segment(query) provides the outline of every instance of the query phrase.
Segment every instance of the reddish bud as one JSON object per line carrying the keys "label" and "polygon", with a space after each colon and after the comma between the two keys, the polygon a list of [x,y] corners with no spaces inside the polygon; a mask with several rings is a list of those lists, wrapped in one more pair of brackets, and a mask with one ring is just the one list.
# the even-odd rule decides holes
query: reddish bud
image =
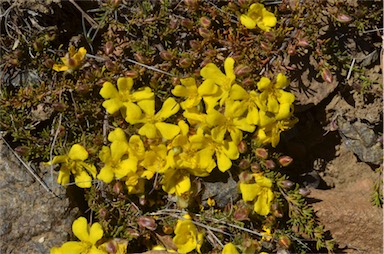
{"label": "reddish bud", "polygon": [[290,239],[286,236],[283,235],[282,237],[281,235],[278,241],[278,245],[284,248],[285,249],[289,249],[289,248],[291,244],[291,243]]}
{"label": "reddish bud", "polygon": [[112,41],[108,41],[108,43],[107,41],[104,47],[105,54],[109,56],[109,55],[113,53],[114,49],[114,46]]}
{"label": "reddish bud", "polygon": [[345,14],[338,14],[336,18],[336,20],[340,22],[341,23],[348,23],[352,21],[352,18],[349,16]]}
{"label": "reddish bud", "polygon": [[108,71],[112,71],[114,70],[116,66],[115,63],[109,60],[108,59],[105,63],[105,67],[106,67]]}
{"label": "reddish bud", "polygon": [[287,53],[292,56],[295,55],[296,55],[297,52],[295,46],[291,44],[289,44],[287,48]]}
{"label": "reddish bud", "polygon": [[173,86],[180,85],[180,78],[176,77],[173,77],[172,80],[172,84]]}
{"label": "reddish bud", "polygon": [[254,83],[254,79],[250,78],[247,78],[243,80],[242,84],[247,87],[249,87],[253,85]]}
{"label": "reddish bud", "polygon": [[107,252],[110,253],[116,253],[118,249],[117,243],[113,240],[111,240],[107,242],[105,246]]}
{"label": "reddish bud", "polygon": [[300,194],[305,197],[309,195],[310,194],[310,190],[306,188],[300,188],[299,190],[299,194]]}
{"label": "reddish bud", "polygon": [[260,172],[260,168],[261,170],[259,163],[255,162],[251,164],[251,171],[255,173]]}
{"label": "reddish bud", "polygon": [[284,189],[289,189],[293,187],[294,186],[294,182],[293,182],[289,180],[285,180],[281,181],[281,184]]}
{"label": "reddish bud", "polygon": [[250,211],[248,211],[250,210],[244,207],[241,207],[236,210],[235,209],[234,215],[234,219],[240,221],[249,220],[249,217],[248,216]]}
{"label": "reddish bud", "polygon": [[62,103],[58,102],[59,103],[54,103],[52,104],[52,108],[55,110],[53,111],[62,112],[66,109],[66,105]]}
{"label": "reddish bud", "polygon": [[179,23],[177,19],[171,19],[169,24],[169,28],[171,28],[173,30],[177,29],[178,23]]}
{"label": "reddish bud", "polygon": [[179,66],[183,68],[187,68],[191,66],[192,62],[193,61],[189,58],[183,58],[179,60]]}
{"label": "reddish bud", "polygon": [[252,174],[250,174],[246,172],[241,172],[239,175],[239,181],[242,182],[246,183],[252,180],[253,177]]}
{"label": "reddish bud", "polygon": [[162,228],[163,232],[168,235],[173,233],[173,227],[172,227],[169,225],[164,225]]}
{"label": "reddish bud", "polygon": [[139,197],[139,204],[143,206],[147,204],[147,200],[145,196],[146,195],[143,195]]}
{"label": "reddish bud", "polygon": [[134,57],[138,62],[145,64],[147,64],[148,60],[148,59],[141,54],[140,53],[136,53],[135,52]]}
{"label": "reddish bud", "polygon": [[250,163],[249,160],[245,159],[244,159],[240,161],[238,167],[239,165],[240,169],[244,170],[250,167]]}
{"label": "reddish bud", "polygon": [[323,69],[321,74],[324,81],[328,83],[332,83],[333,79],[332,73],[326,68]]}
{"label": "reddish bud", "polygon": [[102,219],[105,219],[107,217],[108,213],[108,212],[105,208],[101,208],[98,213],[99,213],[99,217]]}
{"label": "reddish bud", "polygon": [[276,41],[276,37],[275,33],[271,32],[265,32],[264,35],[270,42],[274,42]]}
{"label": "reddish bud", "polygon": [[14,149],[16,153],[22,156],[23,156],[27,155],[30,149],[28,147],[24,146],[18,146]]}
{"label": "reddish bud", "polygon": [[192,29],[193,27],[193,21],[192,21],[188,19],[182,19],[180,23],[181,23],[182,26],[188,29]]}
{"label": "reddish bud", "polygon": [[248,149],[247,144],[243,139],[238,145],[238,149],[240,153],[244,153],[247,152]]}
{"label": "reddish bud", "polygon": [[45,60],[44,62],[44,66],[45,66],[50,69],[52,68],[55,63],[54,60],[53,60],[49,58],[50,59]]}
{"label": "reddish bud", "polygon": [[240,65],[236,67],[235,67],[234,71],[235,75],[240,77],[250,74],[252,70],[249,66],[245,65]]}
{"label": "reddish bud", "polygon": [[276,163],[272,160],[267,160],[264,162],[264,166],[268,169],[270,169],[270,170],[275,168],[276,167]]}
{"label": "reddish bud", "polygon": [[139,76],[137,71],[135,70],[128,70],[124,72],[124,75],[125,77],[136,78]]}
{"label": "reddish bud", "polygon": [[198,8],[199,4],[199,1],[197,0],[184,0],[184,2],[187,6],[189,8],[194,10]]}
{"label": "reddish bud", "polygon": [[160,57],[164,60],[169,61],[173,59],[173,54],[171,52],[167,51],[161,51],[160,53]]}
{"label": "reddish bud", "polygon": [[268,157],[268,151],[266,149],[262,148],[256,148],[255,153],[256,157],[260,158],[261,159],[267,159]]}
{"label": "reddish bud", "polygon": [[191,48],[195,50],[199,49],[201,46],[201,45],[200,41],[196,40],[191,40],[189,43]]}
{"label": "reddish bud", "polygon": [[286,167],[290,165],[293,161],[293,159],[289,156],[282,156],[278,158],[278,161],[281,166]]}
{"label": "reddish bud", "polygon": [[198,31],[200,35],[201,36],[206,39],[208,39],[211,37],[211,33],[210,30],[206,29],[208,28],[203,28],[201,26],[198,30]]}
{"label": "reddish bud", "polygon": [[156,229],[157,227],[155,219],[149,216],[142,216],[138,218],[138,222],[137,220],[139,226],[146,228],[152,231]]}
{"label": "reddish bud", "polygon": [[119,181],[118,181],[113,185],[113,189],[114,193],[118,194],[123,193],[123,184]]}
{"label": "reddish bud", "polygon": [[209,18],[204,16],[200,18],[200,22],[201,26],[205,28],[209,28],[211,24],[211,22]]}
{"label": "reddish bud", "polygon": [[33,42],[33,47],[35,51],[42,51],[43,47],[43,43],[42,45],[41,41],[37,40],[38,41]]}

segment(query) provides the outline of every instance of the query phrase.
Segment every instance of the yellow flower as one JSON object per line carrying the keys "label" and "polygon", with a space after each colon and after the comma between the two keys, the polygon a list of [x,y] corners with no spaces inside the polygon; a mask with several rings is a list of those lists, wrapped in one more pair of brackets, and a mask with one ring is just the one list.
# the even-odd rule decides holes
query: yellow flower
{"label": "yellow flower", "polygon": [[267,125],[263,127],[260,127],[256,132],[256,140],[259,145],[263,144],[267,144],[271,143],[272,147],[276,147],[278,144],[280,140],[280,133],[286,130],[290,129],[298,122],[298,118],[289,118],[291,119],[286,119],[274,122]]}
{"label": "yellow flower", "polygon": [[239,254],[239,253],[236,248],[234,244],[230,243],[228,243],[224,245],[222,252],[222,254]]}
{"label": "yellow flower", "polygon": [[267,11],[263,4],[256,3],[251,5],[249,9],[247,14],[245,14],[241,15],[240,20],[243,25],[247,28],[249,29],[253,29],[257,26],[264,31],[269,32],[271,28],[275,26],[277,22],[276,18],[273,13]]}
{"label": "yellow flower", "polygon": [[243,88],[236,84],[231,87],[232,88],[230,92],[230,99],[235,100],[240,100],[243,104],[243,106],[247,109],[247,113],[246,118],[248,124],[253,125],[258,125],[259,123],[259,110],[257,105],[259,100],[259,95],[256,91],[252,90],[248,92]]}
{"label": "yellow flower", "polygon": [[142,166],[146,169],[143,175],[145,177],[150,180],[154,175],[156,173],[160,173],[160,174],[164,173],[167,169],[167,148],[164,144],[160,144],[158,145],[152,145],[149,150],[145,152],[145,155],[143,161],[139,164]]}
{"label": "yellow flower", "polygon": [[111,114],[116,113],[119,109],[124,108],[123,115],[128,123],[134,124],[141,116],[141,109],[134,103],[143,100],[149,100],[154,98],[154,94],[149,87],[145,87],[141,90],[132,93],[133,82],[133,78],[119,78],[117,81],[117,85],[118,91],[112,83],[108,82],[104,82],[102,89],[100,90],[100,94],[103,98],[108,100],[103,102],[102,106]]}
{"label": "yellow flower", "polygon": [[52,161],[47,163],[49,165],[60,163],[62,164],[60,168],[59,175],[57,181],[59,184],[64,185],[68,184],[70,181],[70,174],[74,175],[76,185],[81,188],[90,188],[92,184],[91,185],[92,178],[95,178],[97,172],[95,166],[84,162],[88,157],[88,153],[84,147],[78,144],[74,144],[67,155],[63,155],[55,156]]}
{"label": "yellow flower", "polygon": [[153,139],[161,137],[168,140],[172,139],[180,132],[180,128],[176,125],[162,122],[171,116],[177,113],[180,107],[178,103],[172,98],[168,98],[163,104],[162,108],[155,115],[155,103],[154,99],[148,100],[144,100],[137,103],[146,115],[137,122],[145,123],[139,130],[139,134],[148,138]]}
{"label": "yellow flower", "polygon": [[247,202],[254,202],[254,211],[261,215],[265,215],[269,214],[271,205],[274,195],[271,189],[272,187],[272,181],[269,179],[259,174],[253,174],[253,177],[256,183],[240,183],[240,192],[241,190],[243,200]]}
{"label": "yellow flower", "polygon": [[96,247],[96,243],[102,238],[103,234],[103,229],[99,223],[95,223],[89,226],[85,217],[81,217],[74,221],[72,226],[72,230],[74,234],[81,242],[75,241],[70,241],[65,243],[59,248],[55,247],[51,249],[51,254],[57,253],[86,254],[103,254],[108,252],[101,250]]}
{"label": "yellow flower", "polygon": [[186,170],[181,169],[169,168],[165,173],[162,182],[162,186],[163,190],[167,192],[169,194],[175,194],[178,196],[180,196],[190,190],[191,186],[191,184],[189,174]]}
{"label": "yellow flower", "polygon": [[275,121],[284,119],[289,118],[292,114],[292,105],[296,97],[291,93],[287,92],[281,89],[288,85],[288,81],[285,75],[280,73],[277,77],[275,85],[268,78],[262,77],[260,81],[257,84],[258,88],[261,92],[259,96],[259,100],[256,102],[259,108],[260,126],[262,127],[274,122]]}
{"label": "yellow flower", "polygon": [[224,139],[225,134],[228,132],[231,136],[232,140],[236,145],[239,144],[242,139],[242,132],[241,130],[249,132],[254,132],[256,126],[248,124],[246,119],[243,115],[247,109],[241,102],[235,101],[227,100],[225,104],[225,109],[224,114],[219,113],[216,109],[209,110],[207,115],[206,120],[209,126],[212,127],[212,133],[217,133],[217,137],[220,139]]}
{"label": "yellow flower", "polygon": [[[218,100],[220,100],[220,106],[222,106],[228,97],[232,86],[234,84],[236,77],[234,73],[234,64],[235,62],[233,58],[229,57],[225,59],[224,65],[225,75],[214,63],[210,63],[201,69],[200,74],[206,81],[199,87],[199,94],[203,95],[204,102],[205,100],[207,111],[214,107]],[[212,91],[217,91],[216,93],[212,94]]]}
{"label": "yellow flower", "polygon": [[197,106],[200,102],[202,98],[202,97],[198,92],[198,88],[196,84],[196,82],[194,78],[186,78],[184,79],[180,79],[180,81],[182,85],[178,85],[171,91],[173,95],[177,96],[178,97],[186,97],[186,100],[180,103],[180,105],[182,109],[186,109],[191,108]]}
{"label": "yellow flower", "polygon": [[83,47],[81,47],[77,53],[74,47],[75,46],[70,46],[68,50],[69,52],[63,57],[61,57],[61,62],[62,60],[63,64],[54,64],[52,68],[54,70],[59,72],[64,71],[72,72],[74,70],[80,67],[86,55],[87,50]]}
{"label": "yellow flower", "polygon": [[173,239],[173,241],[177,247],[177,252],[180,253],[187,253],[192,251],[196,249],[198,253],[201,253],[200,249],[202,245],[203,241],[203,233],[198,232],[196,227],[193,223],[191,217],[188,215],[184,215],[182,220],[178,220],[177,224],[174,231],[175,235]]}

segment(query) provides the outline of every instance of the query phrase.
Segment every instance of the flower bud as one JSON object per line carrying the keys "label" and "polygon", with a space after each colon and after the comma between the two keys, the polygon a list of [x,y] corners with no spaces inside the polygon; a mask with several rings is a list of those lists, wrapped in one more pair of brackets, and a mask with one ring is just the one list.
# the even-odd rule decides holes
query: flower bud
{"label": "flower bud", "polygon": [[182,19],[180,23],[181,23],[182,26],[188,29],[192,29],[193,27],[193,21],[192,21],[189,19],[185,19],[187,18],[183,19]]}
{"label": "flower bud", "polygon": [[118,181],[113,185],[113,189],[114,193],[118,194],[123,193],[123,186],[121,182],[119,181]]}
{"label": "flower bud", "polygon": [[44,66],[50,69],[52,68],[55,63],[54,60],[53,60],[49,58],[48,60],[47,58],[44,62]]}
{"label": "flower bud", "polygon": [[265,162],[264,160],[264,165],[266,168],[271,170],[275,168],[276,167],[276,163],[272,160],[266,160]]}
{"label": "flower bud", "polygon": [[24,146],[18,146],[14,149],[16,153],[22,156],[24,156],[28,154],[30,149],[28,147]]}
{"label": "flower bud", "polygon": [[173,233],[173,227],[172,227],[169,225],[164,225],[162,228],[163,232],[168,235]]}
{"label": "flower bud", "polygon": [[128,70],[124,72],[124,76],[126,77],[133,78],[137,78],[139,76],[137,71],[135,70]]}
{"label": "flower bud", "polygon": [[251,171],[255,173],[260,172],[260,168],[261,170],[259,163],[255,162],[251,164]]}
{"label": "flower bud", "polygon": [[289,180],[285,180],[281,181],[281,184],[284,189],[289,189],[293,187],[294,186],[294,182],[293,182]]}
{"label": "flower bud", "polygon": [[145,64],[147,64],[148,60],[148,59],[141,54],[140,53],[136,53],[135,52],[134,57],[138,62]]}
{"label": "flower bud", "polygon": [[205,28],[209,28],[211,24],[211,22],[209,18],[204,16],[200,18],[200,22],[201,26]]}
{"label": "flower bud", "polygon": [[178,25],[179,21],[178,23],[178,19],[172,18],[171,19],[169,24],[169,28],[173,30],[177,29]]}
{"label": "flower bud", "polygon": [[250,78],[245,78],[247,79],[244,79],[242,83],[245,87],[249,87],[253,85],[254,83],[254,79]]}
{"label": "flower bud", "polygon": [[117,243],[113,240],[111,240],[107,242],[105,246],[107,252],[110,253],[116,253],[118,249]]}
{"label": "flower bud", "polygon": [[256,157],[261,158],[259,159],[264,159],[264,160],[268,158],[268,151],[266,149],[262,148],[256,148],[255,153]]}
{"label": "flower bud", "polygon": [[81,84],[76,84],[76,88],[75,89],[77,93],[82,94],[86,94],[88,93],[90,89],[90,85],[88,84],[83,84],[79,83]]}
{"label": "flower bud", "polygon": [[62,103],[58,102],[56,103],[54,103],[53,102],[52,107],[54,111],[61,112],[65,111],[66,107],[66,105]]}
{"label": "flower bud", "polygon": [[310,194],[310,190],[306,188],[300,188],[299,190],[299,194],[305,197],[309,195]]}
{"label": "flower bud", "polygon": [[191,66],[192,62],[193,61],[189,58],[181,58],[179,61],[179,66],[183,68],[187,68]]}
{"label": "flower bud", "polygon": [[206,29],[208,28],[203,28],[201,26],[198,30],[198,31],[200,35],[201,36],[206,39],[207,39],[211,38],[211,34],[210,30]]}
{"label": "flower bud", "polygon": [[145,196],[146,195],[141,195],[139,198],[139,203],[142,207],[143,206],[147,204],[147,200]]}
{"label": "flower bud", "polygon": [[290,165],[292,163],[293,159],[289,156],[280,156],[278,159],[279,164],[284,167],[286,167]]}
{"label": "flower bud", "polygon": [[275,42],[276,40],[276,36],[274,32],[265,32],[264,35],[270,42]]}
{"label": "flower bud", "polygon": [[337,21],[341,23],[348,23],[353,20],[352,19],[350,16],[349,16],[345,14],[338,14],[336,18]]}
{"label": "flower bud", "polygon": [[291,245],[291,241],[290,240],[287,236],[283,235],[281,236],[280,236],[278,241],[278,245],[284,248],[285,249],[289,249],[290,245]]}
{"label": "flower bud", "polygon": [[238,165],[240,169],[244,170],[250,167],[250,161],[246,159],[242,159],[239,163],[239,165]]}
{"label": "flower bud", "polygon": [[333,77],[330,71],[326,68],[325,67],[322,71],[321,75],[322,75],[323,80],[327,82],[328,83],[332,83],[333,79]]}
{"label": "flower bud", "polygon": [[197,0],[184,0],[184,2],[187,6],[189,8],[193,10],[197,9],[199,5],[199,1]]}
{"label": "flower bud", "polygon": [[40,40],[37,40],[33,42],[33,47],[35,51],[39,51],[38,52],[43,50],[43,45]]}
{"label": "flower bud", "polygon": [[152,231],[156,229],[157,227],[155,219],[149,216],[143,216],[139,217],[137,222],[139,226],[146,228]]}
{"label": "flower bud", "polygon": [[164,60],[169,61],[173,59],[173,54],[171,52],[167,51],[163,50],[165,51],[161,51],[160,53],[160,57]]}
{"label": "flower bud", "polygon": [[196,50],[200,48],[201,46],[201,45],[200,41],[196,40],[191,40],[190,42],[189,40],[190,47],[194,50]]}
{"label": "flower bud", "polygon": [[246,153],[248,149],[246,141],[242,140],[238,145],[238,149],[239,153]]}
{"label": "flower bud", "polygon": [[108,43],[107,41],[104,47],[104,51],[107,56],[111,55],[112,54],[114,50],[114,46],[112,41],[108,41]]}
{"label": "flower bud", "polygon": [[253,176],[253,175],[247,172],[244,171],[240,173],[239,176],[239,181],[242,182],[246,183],[252,180]]}
{"label": "flower bud", "polygon": [[234,219],[240,221],[249,220],[249,217],[248,216],[250,212],[249,209],[248,209],[244,207],[239,207],[241,208],[236,209],[234,213]]}
{"label": "flower bud", "polygon": [[109,60],[108,59],[105,63],[105,66],[108,71],[112,71],[114,70],[116,66],[115,63]]}
{"label": "flower bud", "polygon": [[287,53],[291,56],[296,55],[297,51],[296,50],[295,45],[289,44],[287,48]]}
{"label": "flower bud", "polygon": [[103,219],[105,219],[107,217],[108,213],[107,209],[103,208],[99,209],[98,213],[100,218]]}
{"label": "flower bud", "polygon": [[240,66],[236,66],[234,70],[235,75],[240,77],[250,74],[252,70],[249,66],[245,65],[238,65]]}

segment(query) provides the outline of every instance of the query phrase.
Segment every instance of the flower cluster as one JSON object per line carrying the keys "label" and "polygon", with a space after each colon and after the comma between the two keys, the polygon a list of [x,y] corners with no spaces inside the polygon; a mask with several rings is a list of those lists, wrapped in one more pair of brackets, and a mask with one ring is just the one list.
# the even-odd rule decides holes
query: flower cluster
{"label": "flower cluster", "polygon": [[177,247],[177,253],[187,253],[192,251],[196,249],[198,253],[202,254],[200,249],[202,245],[204,236],[203,233],[197,231],[196,227],[193,223],[191,218],[188,214],[184,215],[182,220],[178,220],[174,231],[175,235],[173,241]]}

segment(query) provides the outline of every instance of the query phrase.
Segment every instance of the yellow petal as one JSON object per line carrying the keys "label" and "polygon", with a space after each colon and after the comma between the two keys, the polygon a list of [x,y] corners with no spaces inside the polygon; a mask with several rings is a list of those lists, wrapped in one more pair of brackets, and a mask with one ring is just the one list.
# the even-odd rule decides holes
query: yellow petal
{"label": "yellow petal", "polygon": [[142,136],[146,136],[147,138],[154,139],[157,137],[157,129],[155,125],[150,123],[146,123],[139,129],[138,133]]}
{"label": "yellow petal", "polygon": [[262,187],[266,187],[271,188],[272,186],[272,181],[268,178],[264,176],[257,174],[253,174],[253,175],[255,179],[256,183]]}
{"label": "yellow petal", "polygon": [[118,92],[116,88],[112,83],[107,81],[103,83],[103,87],[101,89],[99,93],[104,99],[108,99],[117,97],[118,96]]}
{"label": "yellow petal", "polygon": [[135,124],[141,121],[142,113],[142,112],[139,106],[131,102],[127,102],[122,104],[126,107],[125,120],[125,121],[131,124]]}
{"label": "yellow petal", "polygon": [[259,90],[263,90],[269,88],[271,86],[271,82],[269,78],[264,77],[263,76],[257,84],[257,86]]}
{"label": "yellow petal", "polygon": [[222,254],[239,254],[239,253],[236,248],[234,244],[230,243],[226,243],[228,244],[224,245],[222,252]]}
{"label": "yellow petal", "polygon": [[71,160],[78,161],[83,161],[87,159],[88,157],[88,153],[84,147],[79,144],[76,144],[71,147],[71,148],[68,155]]}
{"label": "yellow petal", "polygon": [[254,125],[258,125],[259,123],[259,112],[257,108],[257,107],[253,106],[255,107],[248,108],[248,113],[246,119],[248,124]]}
{"label": "yellow petal", "polygon": [[133,79],[128,77],[129,78],[123,77],[122,77],[117,80],[117,84],[119,91],[125,93],[127,95],[129,95],[133,85]]}
{"label": "yellow petal", "polygon": [[131,172],[136,172],[137,170],[137,164],[138,162],[136,158],[132,157],[132,158],[127,159],[120,162],[116,168],[115,171],[115,177],[118,179],[120,179],[124,177],[130,173]]}
{"label": "yellow petal", "polygon": [[111,166],[107,165],[102,168],[97,176],[97,179],[101,180],[106,183],[110,183],[113,180],[114,176],[113,168]]}
{"label": "yellow petal", "polygon": [[272,191],[269,189],[267,190],[263,190],[261,194],[262,195],[259,195],[254,205],[254,211],[259,214],[264,216],[269,214],[270,210],[271,203],[273,199],[274,196]]}
{"label": "yellow petal", "polygon": [[257,183],[251,184],[244,183],[240,183],[240,190],[242,194],[242,199],[247,202],[249,201],[253,201],[261,192],[261,188]]}
{"label": "yellow petal", "polygon": [[280,120],[289,118],[292,114],[291,109],[291,105],[286,103],[284,104],[280,104],[279,110],[276,116],[275,115],[276,120]]}
{"label": "yellow petal", "polygon": [[167,123],[159,122],[157,123],[155,123],[156,128],[158,129],[162,137],[166,139],[167,140],[172,140],[180,131],[180,127],[176,125]]}
{"label": "yellow petal", "polygon": [[186,97],[188,96],[188,92],[186,88],[184,86],[178,85],[171,91],[172,93],[172,94],[178,97]]}
{"label": "yellow petal", "polygon": [[90,229],[89,238],[90,243],[92,243],[92,245],[95,245],[97,241],[101,239],[103,235],[103,230],[100,224],[96,222],[97,223],[93,223]]}
{"label": "yellow petal", "polygon": [[218,92],[219,88],[215,83],[215,80],[211,79],[206,79],[198,88],[198,93],[203,96],[214,95]]}
{"label": "yellow petal", "polygon": [[231,168],[232,164],[231,160],[229,159],[225,153],[221,151],[217,151],[216,154],[217,159],[217,163],[218,167],[221,172],[224,172]]}
{"label": "yellow petal", "polygon": [[90,188],[92,185],[91,180],[92,182],[92,179],[88,174],[85,170],[81,171],[76,174],[75,175],[75,182],[78,187],[83,188]]}
{"label": "yellow petal", "polygon": [[61,163],[66,163],[68,162],[68,158],[70,158],[66,155],[58,155],[60,156],[55,156],[52,161],[53,162],[48,162],[48,165],[56,164]]}
{"label": "yellow petal", "polygon": [[234,66],[235,60],[231,57],[229,57],[225,59],[224,64],[225,73],[226,75],[230,80],[232,83],[236,78],[236,77],[234,73]]}
{"label": "yellow petal", "polygon": [[145,100],[154,99],[154,94],[150,88],[148,87],[144,87],[144,89],[136,91],[131,94],[132,100],[132,101],[136,102],[141,100]]}
{"label": "yellow petal", "polygon": [[110,132],[108,136],[108,140],[111,142],[119,141],[124,142],[126,142],[126,136],[124,130],[120,128],[116,128],[116,129]]}
{"label": "yellow petal", "polygon": [[173,115],[177,113],[180,108],[179,104],[176,102],[174,98],[170,97],[164,102],[162,107],[158,113],[156,114],[156,118],[160,121],[162,121]]}
{"label": "yellow petal", "polygon": [[89,242],[90,240],[89,234],[88,231],[88,223],[85,217],[80,217],[74,221],[72,225],[72,230],[75,236],[81,241],[85,242]]}
{"label": "yellow petal", "polygon": [[54,70],[58,72],[65,71],[69,70],[69,67],[65,65],[58,64],[54,64],[52,68]]}
{"label": "yellow petal", "polygon": [[277,92],[277,98],[279,102],[279,103],[283,104],[281,103],[287,103],[291,104],[293,103],[295,99],[295,95],[289,92],[283,91],[284,90],[280,90],[278,91]]}
{"label": "yellow petal", "polygon": [[280,73],[277,76],[276,81],[275,88],[279,88],[280,89],[286,87],[289,83],[289,82],[287,78],[284,74]]}
{"label": "yellow petal", "polygon": [[256,22],[250,17],[244,14],[243,13],[240,17],[240,21],[242,25],[243,25],[248,29],[254,29],[256,26]]}
{"label": "yellow petal", "polygon": [[110,99],[103,102],[102,105],[105,108],[109,114],[113,114],[117,112],[123,105],[123,103],[117,98],[112,98],[114,99]]}
{"label": "yellow petal", "polygon": [[262,12],[263,17],[262,20],[263,24],[267,27],[269,32],[269,28],[276,26],[277,20],[274,14],[268,11],[264,8]]}
{"label": "yellow petal", "polygon": [[190,190],[191,186],[191,184],[189,176],[185,175],[182,175],[182,176],[179,180],[175,187],[176,187],[176,191],[175,192],[177,196],[181,196],[184,193]]}
{"label": "yellow petal", "polygon": [[74,254],[80,254],[84,253],[84,249],[86,251],[88,251],[88,247],[86,243],[73,241],[70,241],[63,244],[60,249],[61,252],[59,253],[65,254],[69,253]]}
{"label": "yellow petal", "polygon": [[68,168],[67,170],[65,166],[64,166],[60,169],[58,179],[57,178],[57,183],[59,183],[59,184],[64,186],[70,182],[70,174]]}
{"label": "yellow petal", "polygon": [[146,115],[150,116],[154,116],[155,114],[155,103],[154,99],[150,99],[148,100],[144,100],[137,102],[137,103],[141,109],[145,112]]}
{"label": "yellow petal", "polygon": [[205,80],[210,79],[214,80],[216,84],[223,85],[227,83],[227,77],[215,64],[211,63],[210,63],[201,69],[200,74]]}
{"label": "yellow petal", "polygon": [[268,98],[267,104],[267,108],[269,112],[276,114],[279,112],[279,104],[276,98],[272,95],[271,94]]}
{"label": "yellow petal", "polygon": [[126,154],[128,150],[128,144],[126,141],[122,141],[118,140],[113,142],[112,143],[110,147],[111,153],[111,157],[112,161],[116,162],[120,161],[124,154]]}
{"label": "yellow petal", "polygon": [[235,84],[231,87],[230,94],[230,98],[234,100],[241,100],[245,99],[250,96],[249,95],[247,91],[242,87],[237,84]]}

